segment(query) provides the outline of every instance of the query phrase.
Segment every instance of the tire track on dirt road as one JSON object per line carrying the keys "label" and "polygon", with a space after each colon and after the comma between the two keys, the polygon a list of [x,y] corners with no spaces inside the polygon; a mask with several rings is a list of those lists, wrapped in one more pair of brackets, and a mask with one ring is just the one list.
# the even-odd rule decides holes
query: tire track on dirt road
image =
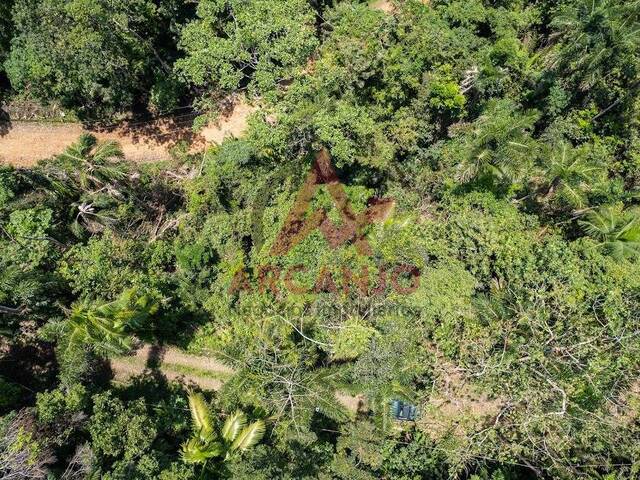
{"label": "tire track on dirt road", "polygon": [[[146,345],[137,350],[134,355],[114,358],[110,362],[115,381],[126,383],[130,378],[149,371],[158,370],[169,380],[177,380],[195,384],[203,389],[217,391],[223,386],[225,380],[229,379],[234,373],[233,369],[211,357],[188,354],[174,347],[157,347]],[[336,392],[335,396],[339,403],[352,413],[356,413],[362,409],[365,403],[363,395],[354,396],[341,392]]]}

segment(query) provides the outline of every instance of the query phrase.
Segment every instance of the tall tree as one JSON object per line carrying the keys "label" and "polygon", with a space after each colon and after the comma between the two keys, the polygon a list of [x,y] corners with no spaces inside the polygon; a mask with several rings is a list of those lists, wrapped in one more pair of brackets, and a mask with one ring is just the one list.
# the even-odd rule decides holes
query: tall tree
{"label": "tall tree", "polygon": [[555,70],[560,76],[559,82],[578,99],[585,103],[594,102],[599,108],[599,115],[622,111],[614,108],[626,104],[630,105],[640,89],[640,2],[636,0],[631,1],[617,0],[579,0],[561,3],[551,25],[560,41],[552,52],[551,59]]}
{"label": "tall tree", "polygon": [[13,3],[13,0],[9,0],[1,3],[0,6],[0,72],[3,70],[2,65],[8,53],[12,32],[12,26],[11,11]]}
{"label": "tall tree", "polygon": [[82,117],[97,117],[129,109],[146,100],[153,85],[161,80],[165,83],[171,74],[171,63],[175,57],[175,39],[167,32],[176,31],[174,17],[180,19],[190,7],[182,7],[174,0],[163,0],[156,2],[145,0],[124,1],[120,0],[18,0],[13,8],[15,23],[15,35],[6,68],[13,88],[42,101],[60,101],[65,107],[72,108]]}
{"label": "tall tree", "polygon": [[304,66],[318,43],[315,33],[315,13],[306,0],[292,0],[284,2],[277,0],[204,0],[198,3],[197,13],[198,19],[187,25],[182,34],[180,44],[187,57],[177,62],[178,70],[197,86],[218,90],[229,91],[249,85],[256,92],[272,90],[277,82],[291,77]]}
{"label": "tall tree", "polygon": [[[0,99],[2,101],[3,91],[9,86],[5,71],[4,64],[9,52],[11,38],[13,34],[13,26],[11,12],[13,0],[7,0],[7,1],[0,3]],[[2,119],[0,116],[0,122]]]}

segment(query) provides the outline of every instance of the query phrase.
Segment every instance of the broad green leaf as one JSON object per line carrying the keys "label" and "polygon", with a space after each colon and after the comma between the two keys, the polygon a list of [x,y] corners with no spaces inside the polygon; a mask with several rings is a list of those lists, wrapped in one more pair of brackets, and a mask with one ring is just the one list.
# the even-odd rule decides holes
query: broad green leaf
{"label": "broad green leaf", "polygon": [[207,459],[219,456],[223,453],[223,446],[218,442],[205,443],[200,441],[198,437],[194,437],[182,445],[182,460],[188,463],[204,463]]}

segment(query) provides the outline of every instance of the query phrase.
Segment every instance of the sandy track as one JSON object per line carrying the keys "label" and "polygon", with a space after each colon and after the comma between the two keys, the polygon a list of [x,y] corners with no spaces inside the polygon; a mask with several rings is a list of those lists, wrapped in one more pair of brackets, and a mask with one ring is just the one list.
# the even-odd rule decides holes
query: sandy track
{"label": "sandy track", "polygon": [[47,124],[17,121],[11,122],[11,126],[7,134],[0,136],[0,160],[15,166],[27,167],[33,165],[42,159],[49,158],[60,153],[77,140],[81,133],[86,132],[92,133],[101,140],[115,140],[119,142],[127,158],[137,162],[148,162],[161,160],[169,158],[167,146],[160,143],[142,139],[120,132],[97,132],[85,129],[79,124]]}
{"label": "sandy track", "polygon": [[201,137],[209,144],[221,144],[224,139],[228,137],[239,137],[247,130],[247,121],[250,115],[256,111],[257,107],[242,101],[235,104],[231,112],[227,115],[222,116],[219,121],[211,123],[200,132]]}
{"label": "sandy track", "polygon": [[[374,9],[379,10],[385,13],[390,14],[394,13],[396,10],[396,5],[390,0],[374,0],[369,3],[370,7]],[[430,0],[421,0],[422,3],[429,6]]]}
{"label": "sandy track", "polygon": [[[130,378],[155,369],[159,370],[168,380],[181,380],[195,384],[206,390],[217,390],[221,388],[225,379],[231,376],[235,372],[231,368],[213,358],[188,354],[174,347],[168,347],[158,348],[146,345],[136,351],[133,356],[115,358],[110,361],[112,370],[117,381],[125,382]],[[348,410],[355,413],[364,409],[365,398],[359,395],[355,397],[341,392],[336,392],[336,399]]]}
{"label": "sandy track", "polygon": [[[188,355],[174,348],[161,349],[157,351],[148,345],[136,351],[135,355],[128,357],[123,357],[111,359],[111,365],[116,380],[124,381],[132,377],[157,368],[170,380],[185,380],[193,383],[205,389],[214,390],[220,389],[223,383],[221,379],[208,376],[207,373],[226,377],[234,372],[230,368],[211,358],[207,357]],[[184,372],[175,367],[185,367],[190,371]]]}
{"label": "sandy track", "polygon": [[130,357],[126,357],[129,361],[134,360],[134,363],[138,363],[144,365],[155,362],[162,364],[173,364],[195,369],[220,373],[229,375],[233,374],[233,369],[211,357],[194,355],[188,354],[174,347],[165,347],[155,348],[150,345],[145,345],[136,351],[134,356]]}
{"label": "sandy track", "polygon": [[[222,386],[222,381],[217,379],[206,377],[195,376],[169,370],[163,368],[162,373],[169,381],[177,380],[195,384],[206,390],[219,390]],[[116,381],[125,382],[133,377],[144,373],[148,369],[143,365],[133,363],[120,359],[112,359],[111,366],[114,372],[114,378]]]}
{"label": "sandy track", "polygon": [[100,140],[115,140],[120,144],[127,159],[137,162],[150,162],[166,160],[171,157],[170,150],[180,142],[188,142],[193,152],[204,149],[208,144],[220,143],[228,136],[240,137],[247,128],[247,119],[257,108],[240,101],[216,122],[206,127],[198,134],[194,134],[191,127],[196,115],[192,113],[145,121],[136,121],[125,123],[109,129],[88,129],[77,123],[47,123],[18,121],[0,122],[0,161],[19,167],[27,167],[35,165],[39,160],[49,158],[58,154],[78,139],[81,133],[86,132],[93,134]]}

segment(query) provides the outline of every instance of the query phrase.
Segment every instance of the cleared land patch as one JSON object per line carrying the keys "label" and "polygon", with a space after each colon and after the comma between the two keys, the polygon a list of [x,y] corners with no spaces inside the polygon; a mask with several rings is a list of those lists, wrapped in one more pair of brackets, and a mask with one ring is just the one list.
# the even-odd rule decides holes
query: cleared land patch
{"label": "cleared land patch", "polygon": [[171,149],[182,142],[189,143],[192,152],[200,151],[210,144],[220,143],[228,136],[239,137],[246,131],[248,117],[257,109],[243,101],[239,101],[217,120],[206,127],[196,135],[192,129],[193,120],[198,114],[188,113],[149,120],[125,122],[106,128],[88,128],[79,123],[66,123],[0,120],[0,161],[18,167],[31,167],[39,161],[59,154],[78,139],[81,133],[85,132],[93,134],[100,140],[115,140],[120,144],[127,159],[139,163],[167,160],[171,158]]}

